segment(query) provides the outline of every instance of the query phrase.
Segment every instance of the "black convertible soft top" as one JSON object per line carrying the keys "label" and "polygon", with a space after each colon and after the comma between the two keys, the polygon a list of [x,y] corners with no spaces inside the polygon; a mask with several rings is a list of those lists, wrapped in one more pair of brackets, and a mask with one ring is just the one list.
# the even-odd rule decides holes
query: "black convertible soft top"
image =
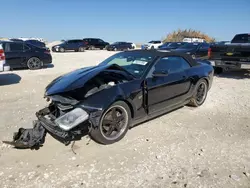
{"label": "black convertible soft top", "polygon": [[137,49],[139,50],[125,51],[125,53],[130,53],[137,52],[137,53],[139,52],[143,54],[143,53],[147,54],[151,54],[152,56],[156,56],[160,58],[162,57],[171,56],[178,56],[182,57],[187,60],[190,64],[192,66],[197,66],[198,64],[198,62],[189,55],[184,53],[178,52],[172,52],[156,50],[143,50]]}

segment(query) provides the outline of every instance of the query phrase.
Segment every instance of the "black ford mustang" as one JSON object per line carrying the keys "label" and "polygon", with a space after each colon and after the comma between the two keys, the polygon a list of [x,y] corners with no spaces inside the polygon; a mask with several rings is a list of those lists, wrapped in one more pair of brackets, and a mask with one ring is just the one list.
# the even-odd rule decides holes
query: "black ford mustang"
{"label": "black ford mustang", "polygon": [[162,52],[154,50],[145,51],[143,50],[135,50],[117,53],[105,60],[97,66],[83,68],[64,75],[57,78],[49,84],[46,88],[45,96],[50,102],[49,106],[37,112],[39,127],[38,132],[43,129],[53,135],[67,143],[81,136],[86,128],[93,139],[98,142],[104,144],[111,144],[118,141],[123,138],[129,128],[139,123],[183,106],[188,104],[197,107],[203,104],[206,98],[208,91],[211,87],[213,79],[213,68],[206,61],[202,62],[192,59],[189,55],[171,52]]}

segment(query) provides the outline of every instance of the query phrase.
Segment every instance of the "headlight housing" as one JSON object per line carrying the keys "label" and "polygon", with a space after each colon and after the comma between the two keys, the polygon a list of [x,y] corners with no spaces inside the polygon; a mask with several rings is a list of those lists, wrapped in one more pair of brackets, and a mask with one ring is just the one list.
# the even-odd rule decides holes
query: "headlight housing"
{"label": "headlight housing", "polygon": [[87,120],[89,116],[87,112],[80,108],[75,108],[75,109],[61,116],[55,120],[55,123],[61,128],[66,131],[68,131],[73,128],[80,124],[81,123]]}

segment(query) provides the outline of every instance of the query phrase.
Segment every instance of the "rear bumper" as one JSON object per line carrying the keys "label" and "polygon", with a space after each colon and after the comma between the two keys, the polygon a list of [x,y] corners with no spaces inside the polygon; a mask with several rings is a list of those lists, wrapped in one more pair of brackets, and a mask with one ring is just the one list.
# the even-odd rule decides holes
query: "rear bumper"
{"label": "rear bumper", "polygon": [[230,69],[246,69],[250,70],[250,62],[245,62],[235,61],[231,61],[215,60],[209,60],[212,66],[217,67],[225,68]]}
{"label": "rear bumper", "polygon": [[45,65],[53,63],[52,62],[52,56],[51,55],[47,55],[45,56],[44,56],[42,60],[44,66]]}

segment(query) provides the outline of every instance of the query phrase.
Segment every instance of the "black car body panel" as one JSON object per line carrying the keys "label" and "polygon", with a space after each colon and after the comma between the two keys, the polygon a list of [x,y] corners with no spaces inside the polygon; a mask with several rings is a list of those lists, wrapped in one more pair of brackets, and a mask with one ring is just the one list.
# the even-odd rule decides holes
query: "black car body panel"
{"label": "black car body panel", "polygon": [[106,42],[103,40],[99,38],[84,38],[83,40],[85,45],[87,46],[87,49],[92,48],[97,48],[102,49],[106,48],[106,46],[110,45],[108,44],[110,43]]}
{"label": "black car body panel", "polygon": [[14,42],[6,41],[1,41],[2,44],[5,52],[6,60],[6,64],[8,64],[9,65],[11,69],[16,68],[20,68],[27,67],[27,62],[30,58],[35,57],[39,58],[42,61],[43,65],[47,65],[52,63],[52,57],[49,50],[46,48],[40,48],[33,45],[31,45],[25,42],[21,42],[13,41]]}
{"label": "black car body panel", "polygon": [[183,45],[178,48],[174,49],[173,51],[181,53],[185,53],[190,55],[195,58],[207,58],[208,50],[210,46],[210,44],[208,43],[187,43]]}
{"label": "black car body panel", "polygon": [[119,50],[121,51],[125,50],[132,49],[132,47],[131,43],[123,42],[116,42],[114,43],[109,45],[105,48],[109,51]]}
{"label": "black car body panel", "polygon": [[68,40],[62,41],[62,43],[53,46],[52,49],[53,52],[59,52],[61,47],[62,49],[63,47],[64,51],[69,51],[73,50],[74,51],[78,51],[80,47],[81,48],[84,48],[85,50],[86,46],[83,40],[79,39],[74,39],[72,40]]}
{"label": "black car body panel", "polygon": [[211,45],[209,53],[209,60],[212,62],[213,66],[218,67],[225,69],[249,69],[250,71],[250,34],[237,34],[232,40],[230,44],[219,44]]}

